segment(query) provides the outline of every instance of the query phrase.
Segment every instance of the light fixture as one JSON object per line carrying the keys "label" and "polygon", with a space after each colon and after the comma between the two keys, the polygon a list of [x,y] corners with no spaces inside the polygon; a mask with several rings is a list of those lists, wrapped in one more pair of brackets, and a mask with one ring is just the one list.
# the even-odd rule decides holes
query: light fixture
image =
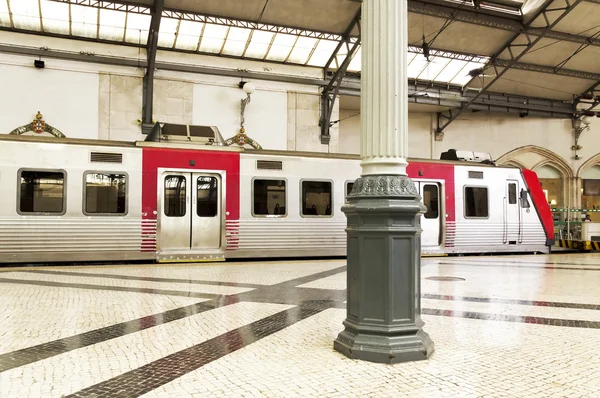
{"label": "light fixture", "polygon": [[581,135],[584,130],[590,130],[590,125],[592,121],[592,117],[597,115],[596,113],[589,110],[585,110],[580,113],[575,115],[572,120],[572,127],[574,135],[574,140],[575,144],[570,148],[575,151],[574,159],[578,160],[582,158],[576,153],[583,148],[578,142]]}
{"label": "light fixture", "polygon": [[246,82],[243,86],[242,88],[245,93],[249,95],[254,93],[255,89],[255,85],[250,82]]}
{"label": "light fixture", "polygon": [[243,80],[238,83],[238,87],[242,89],[247,96],[241,100],[240,119],[240,128],[237,134],[230,138],[224,141],[224,145],[227,146],[232,145],[234,142],[243,147],[246,143],[250,145],[256,149],[263,149],[256,141],[246,135],[244,126],[245,120],[245,111],[246,107],[251,101],[251,95],[255,90],[255,86],[250,82],[244,82]]}
{"label": "light fixture", "polygon": [[592,120],[592,118],[591,117],[586,115],[581,118],[581,122],[587,126],[589,126]]}
{"label": "light fixture", "polygon": [[551,205],[555,206],[557,203],[558,202],[554,199],[552,199],[550,203]]}

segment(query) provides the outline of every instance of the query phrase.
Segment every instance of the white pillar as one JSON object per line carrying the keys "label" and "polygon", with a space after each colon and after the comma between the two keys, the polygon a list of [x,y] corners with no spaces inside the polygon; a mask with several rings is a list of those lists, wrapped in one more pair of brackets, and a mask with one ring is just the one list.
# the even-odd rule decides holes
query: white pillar
{"label": "white pillar", "polygon": [[407,49],[408,23],[407,0],[362,0],[362,11],[361,76],[361,158],[362,176],[373,175],[406,175],[408,139],[407,62]]}

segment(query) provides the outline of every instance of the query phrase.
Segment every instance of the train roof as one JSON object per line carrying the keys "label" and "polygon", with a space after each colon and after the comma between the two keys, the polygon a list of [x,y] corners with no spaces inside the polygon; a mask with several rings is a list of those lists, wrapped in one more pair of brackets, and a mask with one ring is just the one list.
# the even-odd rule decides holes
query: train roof
{"label": "train roof", "polygon": [[[201,144],[192,142],[188,143],[180,141],[172,142],[123,141],[94,139],[62,138],[47,136],[18,135],[0,134],[0,141],[59,144],[89,146],[119,147],[126,148],[146,147],[163,148],[192,149],[218,151],[239,152],[256,155],[275,156],[301,157],[356,160],[360,160],[360,156],[355,154],[316,152],[300,151],[256,149],[251,149],[239,147]],[[497,166],[491,164],[453,160],[447,160],[420,158],[413,158],[409,157],[407,161],[417,163],[432,163],[482,167],[516,168],[513,166]]]}

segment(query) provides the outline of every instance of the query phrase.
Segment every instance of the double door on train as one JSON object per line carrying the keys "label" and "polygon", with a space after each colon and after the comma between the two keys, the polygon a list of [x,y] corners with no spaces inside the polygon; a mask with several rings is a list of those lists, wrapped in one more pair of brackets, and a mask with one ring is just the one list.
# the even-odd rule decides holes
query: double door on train
{"label": "double door on train", "polygon": [[216,173],[194,172],[164,171],[161,175],[159,188],[160,192],[160,233],[159,240],[160,250],[182,253],[193,251],[217,251],[221,248],[222,240],[222,216],[223,208],[222,176]]}
{"label": "double door on train", "polygon": [[515,180],[506,180],[505,187],[504,214],[503,239],[503,243],[508,244],[516,244],[522,242],[522,227],[521,206],[519,202],[519,181]]}
{"label": "double door on train", "polygon": [[440,238],[442,221],[441,214],[441,185],[434,182],[418,182],[419,193],[422,199],[422,203],[426,206],[427,210],[421,219],[421,226],[422,230],[421,239],[421,247],[437,247],[442,243]]}

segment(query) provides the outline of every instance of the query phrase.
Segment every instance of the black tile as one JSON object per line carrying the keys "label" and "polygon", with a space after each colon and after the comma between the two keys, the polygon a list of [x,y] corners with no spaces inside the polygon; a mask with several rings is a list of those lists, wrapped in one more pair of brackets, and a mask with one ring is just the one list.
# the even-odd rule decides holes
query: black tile
{"label": "black tile", "polygon": [[458,317],[475,319],[487,321],[493,321],[516,322],[566,327],[584,328],[585,327],[597,329],[600,329],[600,322],[595,321],[575,320],[569,320],[553,318],[526,316],[521,316],[502,314],[494,314],[465,311],[444,310],[438,309],[422,308],[421,314],[454,317]]}
{"label": "black tile", "polygon": [[259,288],[267,285],[230,282],[214,281],[201,280],[178,278],[163,278],[153,277],[135,276],[114,274],[102,273],[103,274],[95,273],[90,273],[71,271],[43,270],[21,270],[17,272],[22,272],[42,274],[49,274],[69,276],[77,276],[95,278],[117,279],[124,280],[132,280],[167,283],[183,283],[209,285],[249,288]]}
{"label": "black tile", "polygon": [[596,310],[600,310],[600,304],[588,304],[578,303],[558,302],[534,301],[515,299],[491,298],[471,297],[444,295],[430,294],[422,294],[422,298],[428,299],[441,300],[463,301],[485,303],[508,304],[524,305],[548,307]]}
{"label": "black tile", "polygon": [[241,327],[189,348],[167,356],[151,363],[103,382],[92,386],[68,396],[69,397],[114,396],[114,392],[126,385],[132,386],[119,392],[118,396],[123,398],[136,397],[142,395],[226,355],[236,351],[274,333],[278,332],[291,325],[331,307],[333,303],[328,301],[314,301],[283,311]]}
{"label": "black tile", "polygon": [[214,309],[229,304],[224,302],[220,302],[215,300],[191,305],[117,324],[76,335],[0,355],[0,372],[6,371],[21,366],[45,359],[77,349],[92,345],[173,321]]}
{"label": "black tile", "polygon": [[146,293],[150,294],[167,295],[180,296],[196,298],[219,299],[222,295],[186,291],[166,290],[162,289],[142,288],[125,287],[104,285],[82,284],[62,282],[48,281],[26,280],[0,277],[0,283],[20,284],[53,287],[61,287],[81,289],[96,290],[122,291],[127,292]]}

